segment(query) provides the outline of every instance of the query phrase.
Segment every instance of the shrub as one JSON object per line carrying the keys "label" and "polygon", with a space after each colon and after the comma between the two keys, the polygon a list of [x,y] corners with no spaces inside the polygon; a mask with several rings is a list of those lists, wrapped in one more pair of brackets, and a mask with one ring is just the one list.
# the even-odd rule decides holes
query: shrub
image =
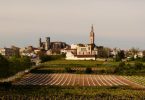
{"label": "shrub", "polygon": [[10,64],[9,66],[10,63],[4,56],[0,55],[0,78],[7,77],[10,73]]}
{"label": "shrub", "polygon": [[92,73],[92,68],[88,67],[87,67],[85,71],[85,73],[90,74],[88,73]]}
{"label": "shrub", "polygon": [[65,72],[70,73],[74,72],[73,71],[70,67],[66,67],[65,70]]}
{"label": "shrub", "polygon": [[22,71],[26,69],[31,67],[33,63],[31,61],[30,57],[26,56],[19,57],[17,56],[13,56],[8,59],[1,55],[0,56],[0,78],[6,78],[17,73],[17,72]]}
{"label": "shrub", "polygon": [[0,83],[0,87],[5,89],[6,90],[10,89],[12,85],[12,83],[10,82],[2,82],[4,83]]}
{"label": "shrub", "polygon": [[121,73],[124,69],[125,71],[125,62],[120,62],[118,66],[115,68],[114,73]]}
{"label": "shrub", "polygon": [[143,64],[139,62],[135,62],[134,66],[133,66],[136,70],[140,70],[144,68],[144,65]]}
{"label": "shrub", "polygon": [[65,55],[63,54],[61,55],[42,55],[41,54],[40,59],[42,63],[45,62],[53,60],[57,60],[60,59],[65,58]]}
{"label": "shrub", "polygon": [[0,71],[3,71],[8,70],[9,62],[5,57],[0,54]]}
{"label": "shrub", "polygon": [[41,54],[40,59],[42,63],[48,61],[52,60],[51,56],[46,55],[42,55]]}
{"label": "shrub", "polygon": [[145,56],[143,56],[142,61],[145,62]]}

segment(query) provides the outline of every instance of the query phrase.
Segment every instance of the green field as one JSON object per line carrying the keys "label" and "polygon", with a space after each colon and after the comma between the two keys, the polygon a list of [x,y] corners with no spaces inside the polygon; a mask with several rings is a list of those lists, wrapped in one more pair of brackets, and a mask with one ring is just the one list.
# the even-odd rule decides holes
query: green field
{"label": "green field", "polygon": [[110,74],[114,71],[114,67],[118,65],[119,62],[111,62],[95,61],[76,61],[60,60],[52,60],[54,61],[49,61],[44,63],[39,66],[42,66],[38,69],[37,69],[34,71],[32,72],[45,73],[63,73],[67,72],[64,70],[67,68],[71,68],[71,69],[76,71],[73,72],[78,73],[85,73],[85,69],[89,67],[92,68],[93,72],[93,73],[98,74]]}
{"label": "green field", "polygon": [[[71,60],[73,61],[63,60],[51,60],[53,61],[49,61],[41,64],[39,70],[37,69],[37,72],[44,72],[48,72],[48,73],[52,72],[59,73],[66,72],[65,70],[66,68],[70,68],[72,70],[76,70],[72,72],[79,73],[83,73],[84,75],[85,71],[80,70],[82,69],[85,70],[87,68],[92,68],[93,71],[91,72],[94,74],[111,74],[128,75],[143,75],[144,77],[145,73],[145,66],[143,62],[126,62],[125,63],[125,65],[119,65],[123,63],[125,62],[103,61],[75,61]],[[144,69],[142,66],[142,69],[138,69],[138,68],[142,63],[144,67]],[[58,70],[59,69],[61,70]]]}
{"label": "green field", "polygon": [[88,68],[86,67],[95,68],[97,70],[109,70],[114,69],[114,67],[118,65],[119,62],[110,62],[96,61],[75,61],[61,60],[56,60],[52,61],[46,62],[40,65],[42,69],[53,68]]}
{"label": "green field", "polygon": [[54,61],[50,61],[43,63],[44,66],[55,65],[75,65],[73,66],[77,65],[75,66],[80,65],[80,67],[89,67],[87,66],[91,67],[89,66],[93,67],[106,66],[111,66],[118,65],[119,62],[111,62],[97,61],[80,61],[76,60],[78,61],[70,60],[72,61],[68,60],[70,61],[66,60],[52,60]]}

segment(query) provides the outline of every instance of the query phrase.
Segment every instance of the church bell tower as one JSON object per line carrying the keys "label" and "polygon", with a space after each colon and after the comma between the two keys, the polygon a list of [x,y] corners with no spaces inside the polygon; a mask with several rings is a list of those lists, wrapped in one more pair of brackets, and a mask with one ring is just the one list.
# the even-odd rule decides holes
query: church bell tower
{"label": "church bell tower", "polygon": [[93,45],[94,45],[94,36],[95,38],[94,33],[94,29],[92,24],[90,35],[90,44]]}

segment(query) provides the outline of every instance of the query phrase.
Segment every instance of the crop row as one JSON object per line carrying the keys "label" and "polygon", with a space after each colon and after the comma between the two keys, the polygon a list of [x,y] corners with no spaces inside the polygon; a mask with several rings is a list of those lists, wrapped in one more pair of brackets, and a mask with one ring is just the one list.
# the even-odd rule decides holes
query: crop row
{"label": "crop row", "polygon": [[111,75],[100,75],[84,74],[62,74],[64,73],[60,74],[33,74],[31,73],[27,75],[20,80],[15,82],[14,81],[14,85],[49,85],[66,86],[128,86],[141,87],[141,86],[129,80],[128,80],[121,76]]}

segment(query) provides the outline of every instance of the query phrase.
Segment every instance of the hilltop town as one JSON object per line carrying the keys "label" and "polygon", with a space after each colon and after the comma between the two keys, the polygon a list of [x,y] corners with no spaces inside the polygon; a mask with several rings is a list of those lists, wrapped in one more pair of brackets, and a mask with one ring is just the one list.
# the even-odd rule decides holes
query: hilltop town
{"label": "hilltop town", "polygon": [[139,48],[130,48],[129,50],[125,50],[118,48],[111,48],[97,45],[96,43],[95,45],[95,34],[93,25],[92,24],[90,33],[88,34],[89,38],[88,40],[88,44],[81,43],[75,44],[67,44],[67,43],[63,41],[63,42],[57,40],[52,42],[50,37],[46,37],[44,42],[41,38],[40,38],[38,42],[37,42],[39,46],[37,47],[32,46],[28,46],[23,48],[20,48],[16,46],[11,46],[11,48],[3,47],[5,48],[0,48],[0,54],[7,57],[16,56],[28,56],[32,58],[32,59],[39,58],[39,57],[41,54],[52,55],[58,55],[65,54],[66,56],[65,60],[109,60],[113,59],[112,60],[121,54],[122,55],[121,59],[126,60],[136,59],[140,58],[144,58],[145,54],[145,51],[143,50],[139,50]]}

